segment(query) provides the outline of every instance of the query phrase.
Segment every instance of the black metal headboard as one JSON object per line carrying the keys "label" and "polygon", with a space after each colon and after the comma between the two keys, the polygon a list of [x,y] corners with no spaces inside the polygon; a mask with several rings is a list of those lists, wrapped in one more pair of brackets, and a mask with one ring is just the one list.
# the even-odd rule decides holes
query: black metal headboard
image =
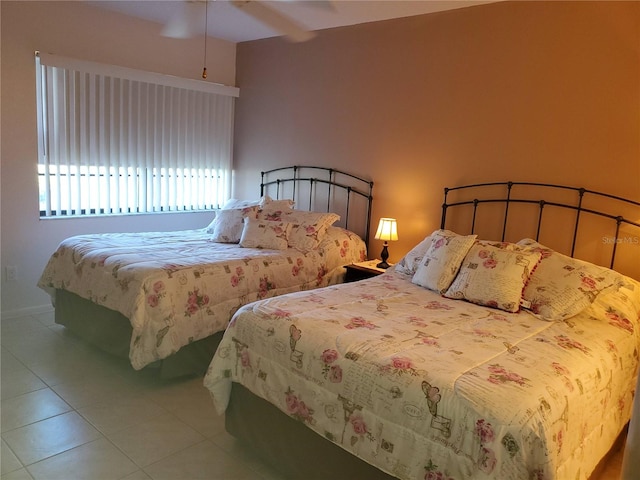
{"label": "black metal headboard", "polygon": [[301,209],[305,208],[311,211],[333,212],[341,215],[341,220],[336,224],[358,233],[368,246],[371,218],[373,181],[339,170],[325,167],[305,166],[288,166],[261,172],[261,196],[268,195],[275,199],[282,199],[289,198],[295,200],[295,208]]}
{"label": "black metal headboard", "polygon": [[[503,204],[502,209],[503,220],[501,241],[505,241],[509,222],[518,222],[519,218],[509,218],[510,208],[517,204],[529,204],[537,206],[537,221],[535,221],[535,237],[531,237],[539,240],[543,224],[543,214],[547,211],[547,207],[556,207],[574,212],[572,219],[566,221],[565,235],[571,235],[570,256],[574,256],[583,214],[590,214],[606,220],[610,227],[609,236],[601,236],[602,240],[610,239],[607,243],[611,244],[610,268],[614,268],[618,244],[632,244],[640,249],[640,229],[638,235],[622,237],[620,235],[621,228],[632,227],[640,227],[640,202],[604,193],[576,187],[550,184],[525,182],[494,182],[460,186],[444,189],[444,201],[442,207],[441,228],[445,228],[448,210],[453,207],[468,206],[472,207],[470,232],[475,233],[477,215],[481,204]],[[538,197],[542,192],[546,195],[547,200]],[[449,197],[453,195],[457,196],[453,202]],[[497,199],[487,195],[498,195]],[[515,194],[516,186],[519,194]]]}

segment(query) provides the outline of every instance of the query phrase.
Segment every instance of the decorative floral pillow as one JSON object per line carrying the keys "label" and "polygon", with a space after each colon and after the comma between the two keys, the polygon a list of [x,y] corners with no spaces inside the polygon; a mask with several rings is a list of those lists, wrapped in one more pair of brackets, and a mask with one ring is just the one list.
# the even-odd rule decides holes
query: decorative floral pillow
{"label": "decorative floral pillow", "polygon": [[244,217],[251,217],[256,218],[258,210],[257,206],[235,209],[223,209],[218,211],[213,222],[212,241],[222,243],[239,243],[244,226]]}
{"label": "decorative floral pillow", "polygon": [[262,220],[273,221],[285,221],[292,224],[292,228],[288,238],[289,247],[295,248],[300,251],[305,252],[316,249],[324,237],[328,228],[341,218],[336,213],[329,213],[309,212],[297,210],[262,210],[259,214],[258,218]]}
{"label": "decorative floral pillow", "polygon": [[474,243],[477,235],[462,236],[447,230],[438,230],[432,234],[432,242],[419,264],[411,282],[441,293],[446,291],[453,281],[467,253]]}
{"label": "decorative floral pillow", "polygon": [[612,289],[598,296],[592,304],[581,316],[586,315],[594,320],[603,321],[632,335],[640,328],[640,283],[634,280],[629,277],[623,276],[625,283],[618,289]]}
{"label": "decorative floral pillow", "polygon": [[542,259],[525,288],[523,295],[524,300],[530,304],[527,308],[536,316],[549,321],[564,320],[576,315],[590,306],[600,293],[618,288],[624,281],[623,276],[615,271],[563,255],[531,239],[523,239],[517,243],[532,249],[541,253]]}
{"label": "decorative floral pillow", "polygon": [[542,256],[539,252],[512,251],[504,248],[502,244],[495,246],[489,243],[478,242],[471,247],[467,254],[454,281],[443,296],[455,299],[463,299],[473,303],[489,306],[510,312],[517,312],[520,308],[523,290],[532,272],[536,267]]}
{"label": "decorative floral pillow", "polygon": [[414,275],[419,263],[423,258],[425,254],[431,245],[432,241],[432,235],[429,235],[407,253],[395,266],[395,271],[406,274]]}
{"label": "decorative floral pillow", "polygon": [[240,241],[240,246],[247,248],[254,248],[283,250],[288,248],[288,236],[293,224],[285,222],[264,221],[249,217],[245,217],[244,222],[244,226]]}

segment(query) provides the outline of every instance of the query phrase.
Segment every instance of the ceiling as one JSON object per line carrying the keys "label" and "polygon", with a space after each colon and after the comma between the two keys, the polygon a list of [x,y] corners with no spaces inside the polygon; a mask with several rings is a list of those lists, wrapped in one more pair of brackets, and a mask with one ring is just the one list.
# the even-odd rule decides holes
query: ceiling
{"label": "ceiling", "polygon": [[[440,11],[465,7],[492,2],[485,0],[317,0],[290,0],[260,1],[293,19],[301,26],[309,30],[317,30],[430,13]],[[205,28],[205,0],[86,0],[87,4],[165,25],[173,18],[180,15],[181,10],[187,8],[196,11],[196,20],[191,30],[196,35],[203,35]],[[281,35],[231,4],[229,0],[208,0],[207,9],[207,35],[236,43]]]}

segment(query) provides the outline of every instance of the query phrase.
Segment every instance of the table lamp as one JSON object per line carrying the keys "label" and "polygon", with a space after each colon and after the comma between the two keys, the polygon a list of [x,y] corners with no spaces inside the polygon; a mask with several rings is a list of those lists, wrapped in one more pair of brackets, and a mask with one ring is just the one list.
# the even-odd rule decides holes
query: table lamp
{"label": "table lamp", "polygon": [[389,256],[388,249],[388,241],[394,241],[398,240],[396,219],[392,218],[381,218],[375,235],[375,239],[384,240],[383,248],[381,254],[382,261],[375,266],[385,269],[391,266],[386,262]]}

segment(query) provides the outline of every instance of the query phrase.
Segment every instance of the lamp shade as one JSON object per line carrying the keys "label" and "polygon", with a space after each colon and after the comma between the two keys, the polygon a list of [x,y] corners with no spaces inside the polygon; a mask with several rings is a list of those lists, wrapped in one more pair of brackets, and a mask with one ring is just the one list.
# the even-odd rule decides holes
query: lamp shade
{"label": "lamp shade", "polygon": [[375,239],[387,241],[394,241],[398,240],[397,228],[397,224],[396,219],[392,218],[381,218],[378,227],[377,231],[375,235]]}

